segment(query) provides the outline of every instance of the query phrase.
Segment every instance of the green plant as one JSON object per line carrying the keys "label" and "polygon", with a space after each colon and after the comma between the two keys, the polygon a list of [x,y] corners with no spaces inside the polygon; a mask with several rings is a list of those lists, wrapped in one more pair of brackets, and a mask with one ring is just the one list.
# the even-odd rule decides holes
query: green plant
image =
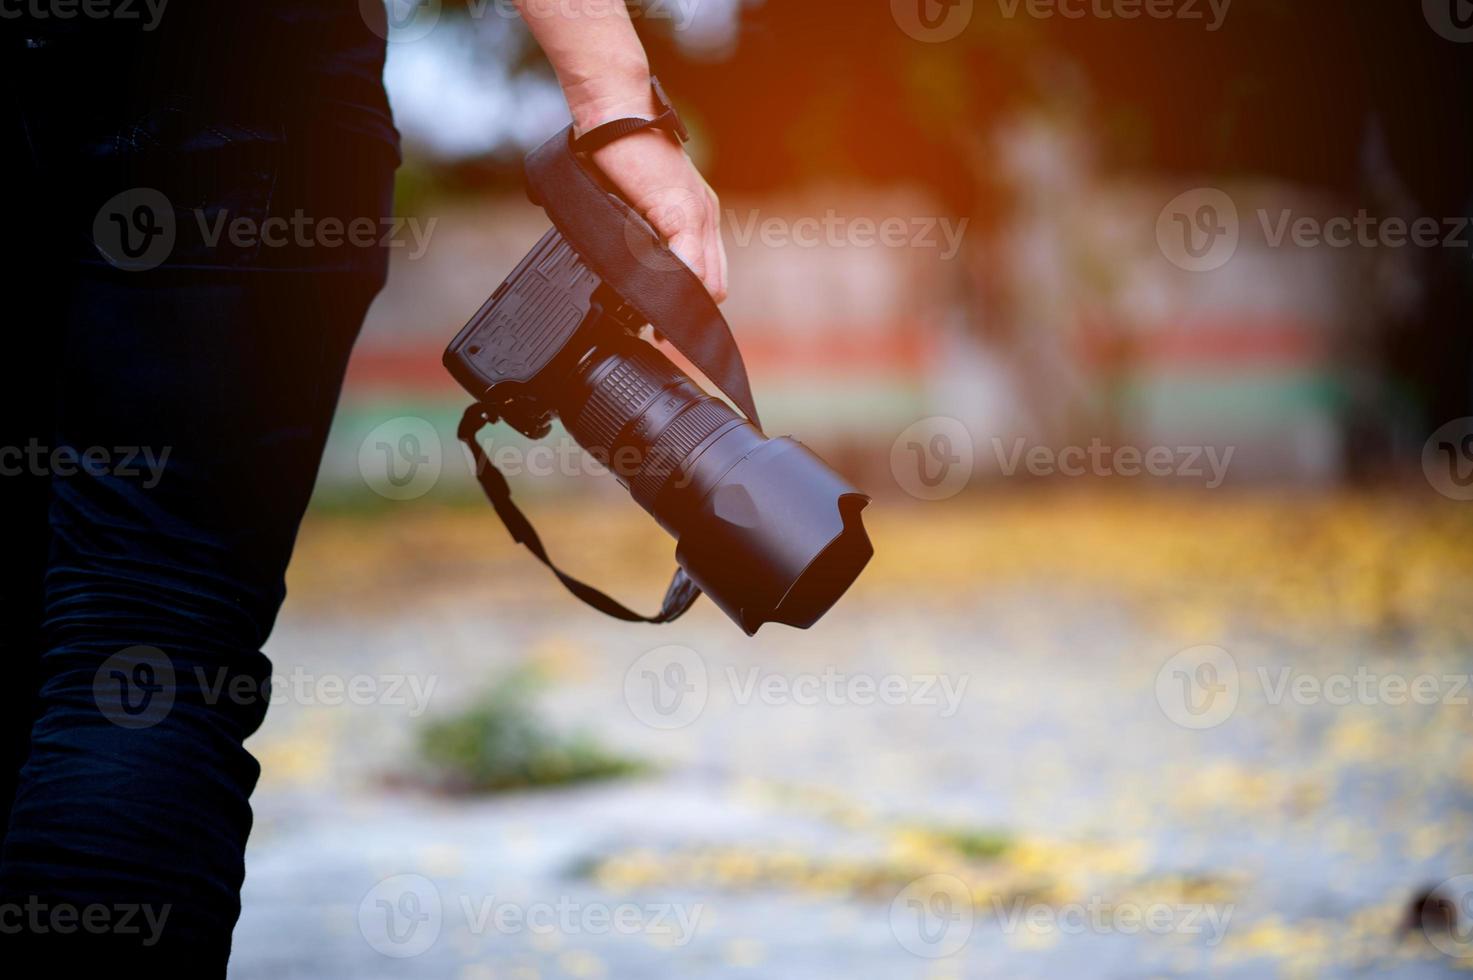
{"label": "green plant", "polygon": [[442,789],[460,792],[489,792],[611,778],[646,771],[647,765],[603,748],[587,733],[561,734],[551,729],[534,709],[539,679],[524,669],[507,675],[458,713],[429,721],[419,733],[419,755],[431,770],[430,779]]}

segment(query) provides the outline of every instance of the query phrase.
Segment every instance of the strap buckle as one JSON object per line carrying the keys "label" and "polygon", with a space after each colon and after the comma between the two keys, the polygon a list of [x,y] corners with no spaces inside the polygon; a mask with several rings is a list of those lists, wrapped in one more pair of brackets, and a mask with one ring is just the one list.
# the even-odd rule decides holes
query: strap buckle
{"label": "strap buckle", "polygon": [[656,124],[664,124],[682,144],[689,142],[690,136],[686,127],[657,77],[652,75],[651,80],[652,89],[655,96],[657,105],[661,110],[656,120]]}

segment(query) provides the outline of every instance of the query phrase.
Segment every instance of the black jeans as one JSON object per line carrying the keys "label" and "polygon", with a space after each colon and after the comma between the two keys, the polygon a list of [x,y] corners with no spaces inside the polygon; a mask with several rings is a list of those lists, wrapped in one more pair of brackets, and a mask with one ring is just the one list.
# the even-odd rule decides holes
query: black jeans
{"label": "black jeans", "polygon": [[101,955],[113,968],[144,958],[185,965],[190,976],[222,975],[239,904],[257,763],[241,744],[262,722],[271,665],[261,651],[284,595],[283,576],[316,473],[348,357],[367,306],[384,282],[387,255],[365,223],[386,228],[397,151],[386,143],[342,133],[271,106],[210,105],[188,92],[119,100],[36,83],[69,70],[43,52],[22,52],[0,126],[11,223],[4,246],[6,322],[0,414],[0,511],[6,545],[0,594],[0,660],[8,678],[0,694],[0,947],[39,946],[51,965]]}

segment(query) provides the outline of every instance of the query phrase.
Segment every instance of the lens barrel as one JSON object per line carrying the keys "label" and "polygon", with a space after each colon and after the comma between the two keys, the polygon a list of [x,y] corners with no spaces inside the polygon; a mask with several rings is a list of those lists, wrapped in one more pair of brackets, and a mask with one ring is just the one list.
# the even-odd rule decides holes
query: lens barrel
{"label": "lens barrel", "polygon": [[874,552],[858,515],[870,499],[849,485],[808,449],[790,438],[769,439],[724,402],[710,395],[649,343],[618,331],[583,358],[565,388],[556,410],[575,439],[629,488],[632,497],[678,540],[676,560],[724,612],[750,635],[770,620],[806,629],[819,619],[853,583]]}

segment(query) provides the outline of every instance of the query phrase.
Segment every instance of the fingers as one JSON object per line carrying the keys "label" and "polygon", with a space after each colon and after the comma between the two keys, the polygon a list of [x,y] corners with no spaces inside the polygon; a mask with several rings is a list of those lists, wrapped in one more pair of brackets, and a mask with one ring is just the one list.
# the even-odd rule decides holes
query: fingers
{"label": "fingers", "polygon": [[721,302],[726,300],[726,249],[722,242],[722,217],[716,197],[707,186],[698,193],[685,193],[679,213],[679,229],[670,241],[670,245],[706,288],[714,301]]}
{"label": "fingers", "polygon": [[710,284],[707,272],[708,267],[706,259],[707,253],[704,237],[697,229],[684,229],[667,241],[672,250],[710,290]]}
{"label": "fingers", "polygon": [[718,303],[726,297],[726,260],[720,233],[720,216],[715,204],[715,195],[704,187],[697,191],[683,188],[658,196],[666,199],[663,203],[651,208],[645,213],[646,219],[661,236],[680,260],[700,279],[707,290]]}
{"label": "fingers", "polygon": [[706,193],[707,203],[707,215],[705,245],[705,256],[706,274],[703,279],[714,300],[718,303],[724,302],[727,294],[726,259],[724,245],[721,235],[721,217],[718,198],[708,188]]}

